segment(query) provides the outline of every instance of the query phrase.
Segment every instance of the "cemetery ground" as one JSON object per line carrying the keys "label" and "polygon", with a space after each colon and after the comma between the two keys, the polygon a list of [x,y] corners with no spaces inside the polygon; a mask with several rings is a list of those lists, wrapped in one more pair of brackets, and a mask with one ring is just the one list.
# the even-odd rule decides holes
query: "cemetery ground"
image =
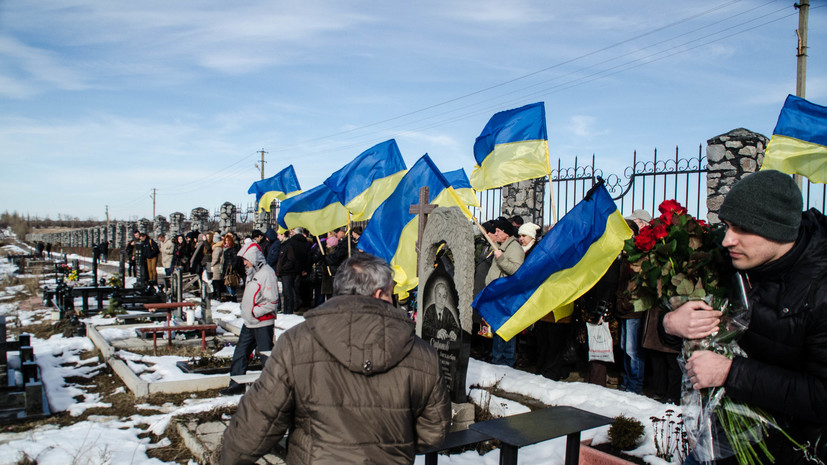
{"label": "cemetery ground", "polygon": [[[194,431],[198,426],[217,425],[219,432],[235,411],[240,396],[221,397],[217,389],[136,397],[106,362],[102,353],[90,339],[56,323],[52,318],[52,310],[43,304],[41,286],[54,282],[54,275],[18,274],[6,255],[31,252],[28,247],[11,239],[0,244],[0,315],[6,316],[9,340],[24,332],[30,334],[52,413],[49,417],[30,420],[5,421],[0,424],[0,464],[68,463],[77,464],[118,464],[207,463],[211,450],[192,450],[192,440],[182,436],[181,431]],[[554,405],[571,406],[610,417],[623,414],[640,420],[646,431],[638,447],[628,453],[650,464],[680,463],[677,457],[671,462],[655,457],[658,434],[650,417],[663,418],[677,407],[660,403],[646,397],[578,382],[574,376],[567,382],[555,382],[531,373],[523,359],[516,369],[491,365],[480,360],[484,354],[475,352],[469,364],[467,378],[469,398],[474,404],[477,421],[517,414]],[[170,370],[168,356],[180,361],[202,355],[199,338],[195,338],[192,345],[174,343],[172,353],[167,352],[166,341],[158,344],[158,356],[153,358],[151,340],[143,345],[143,349],[130,348],[128,357],[145,366],[143,376],[178,379],[180,375],[161,373]],[[566,448],[564,437],[520,449],[520,463],[563,463]],[[488,441],[468,450],[440,456],[439,463],[461,465],[498,463],[497,443]],[[223,346],[233,335],[208,336],[207,355],[229,355],[233,349]],[[238,304],[213,302],[213,314],[229,320],[238,319]],[[608,443],[607,426],[583,432],[582,438],[597,443]],[[96,316],[83,319],[87,326],[113,324],[114,320]],[[424,456],[417,456],[416,464],[424,464]],[[279,463],[278,458],[270,456],[268,463]]]}

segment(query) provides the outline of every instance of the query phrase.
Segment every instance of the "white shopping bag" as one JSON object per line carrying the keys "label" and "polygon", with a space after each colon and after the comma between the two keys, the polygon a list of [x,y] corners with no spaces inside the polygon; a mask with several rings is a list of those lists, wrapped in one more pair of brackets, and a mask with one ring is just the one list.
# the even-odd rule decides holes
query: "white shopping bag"
{"label": "white shopping bag", "polygon": [[608,323],[594,324],[586,323],[588,335],[589,347],[589,361],[595,361],[614,362],[613,347],[612,339]]}

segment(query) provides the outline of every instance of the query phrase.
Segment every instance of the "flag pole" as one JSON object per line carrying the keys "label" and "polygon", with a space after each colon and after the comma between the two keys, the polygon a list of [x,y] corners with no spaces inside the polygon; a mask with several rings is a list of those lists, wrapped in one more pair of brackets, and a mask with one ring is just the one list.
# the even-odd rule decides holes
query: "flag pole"
{"label": "flag pole", "polygon": [[[326,255],[325,252],[324,247],[321,242],[319,236],[317,235],[316,237],[318,245],[319,245],[321,253],[323,257]],[[332,276],[329,267],[329,265],[325,264],[325,266],[327,270],[329,276]]]}
{"label": "flag pole", "polygon": [[498,246],[488,235],[484,228],[459,197],[453,188],[449,186],[450,192],[454,200],[460,208],[466,215],[468,217],[471,219],[481,232],[483,237],[487,240],[494,250],[499,250]]}
{"label": "flag pole", "polygon": [[552,224],[549,226],[553,226],[558,221],[557,217],[556,206],[554,198],[553,185],[551,176],[549,173],[549,189],[550,195],[549,195],[551,211],[551,215],[553,220]]}
{"label": "flag pole", "polygon": [[351,257],[351,242],[350,238],[351,234],[351,214],[349,210],[348,212],[347,233],[345,239],[347,240],[348,252],[348,257]]}

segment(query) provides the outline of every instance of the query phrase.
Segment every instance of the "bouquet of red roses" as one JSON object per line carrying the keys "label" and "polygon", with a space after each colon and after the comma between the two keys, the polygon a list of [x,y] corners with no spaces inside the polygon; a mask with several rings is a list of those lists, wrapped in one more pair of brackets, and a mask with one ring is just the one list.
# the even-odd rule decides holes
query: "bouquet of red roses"
{"label": "bouquet of red roses", "polygon": [[628,292],[636,311],[643,311],[659,305],[669,308],[676,308],[678,304],[687,300],[699,300],[708,296],[723,297],[727,291],[720,285],[717,270],[726,262],[720,243],[725,230],[721,227],[711,227],[707,223],[688,214],[686,209],[674,200],[665,200],[658,208],[660,216],[654,219],[649,226],[644,226],[634,238],[627,240],[624,249],[634,274]]}

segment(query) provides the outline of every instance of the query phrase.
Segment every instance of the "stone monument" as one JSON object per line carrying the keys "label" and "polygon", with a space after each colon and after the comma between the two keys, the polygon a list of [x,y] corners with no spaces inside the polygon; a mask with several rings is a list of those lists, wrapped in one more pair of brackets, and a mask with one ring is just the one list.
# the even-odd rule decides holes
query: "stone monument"
{"label": "stone monument", "polygon": [[466,219],[457,207],[439,207],[429,214],[420,242],[419,281],[417,305],[417,334],[437,349],[443,373],[451,393],[452,402],[467,403],[466,375],[470,349],[470,334],[472,327],[472,311],[474,263],[474,237],[471,223]]}

